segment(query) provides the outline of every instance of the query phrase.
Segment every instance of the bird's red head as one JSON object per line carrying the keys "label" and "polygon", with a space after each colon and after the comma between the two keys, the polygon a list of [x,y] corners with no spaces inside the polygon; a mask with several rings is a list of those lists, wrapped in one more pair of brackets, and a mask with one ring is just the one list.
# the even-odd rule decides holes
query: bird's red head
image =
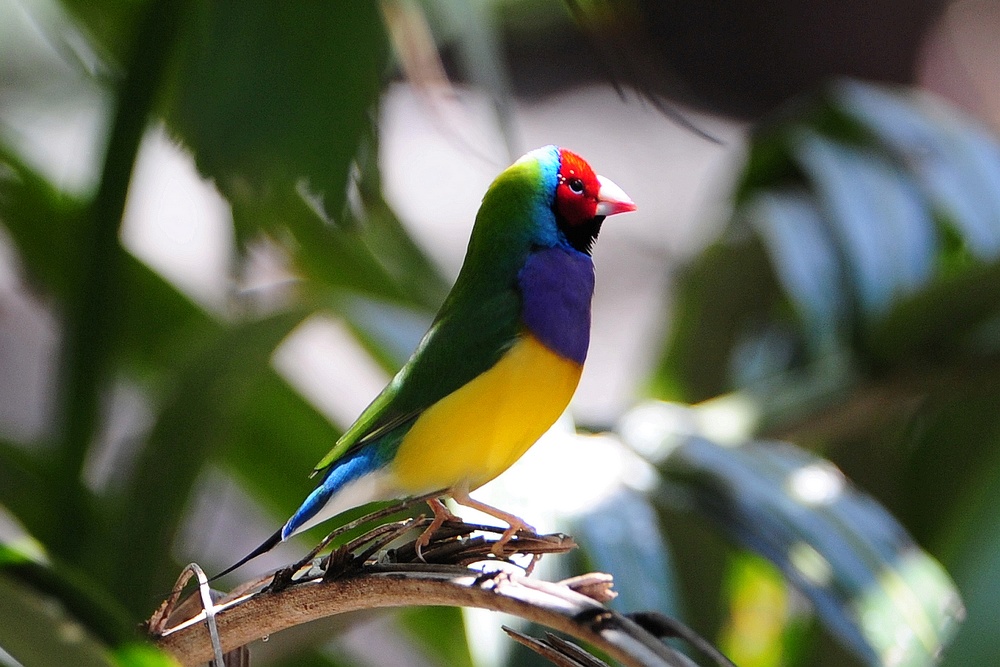
{"label": "bird's red head", "polygon": [[560,165],[555,200],[556,211],[566,224],[576,225],[591,221],[598,216],[603,217],[617,213],[633,211],[637,208],[630,198],[617,186],[606,178],[596,175],[588,163],[578,155],[566,149],[560,149]]}
{"label": "bird's red head", "polygon": [[610,180],[596,174],[585,160],[569,150],[560,149],[560,164],[554,206],[560,226],[573,245],[584,251],[589,251],[590,245],[600,229],[600,224],[606,216],[635,210],[636,206],[624,192]]}
{"label": "bird's red head", "polygon": [[563,222],[574,226],[593,219],[596,215],[600,184],[596,175],[588,163],[579,156],[565,149],[560,149],[560,167],[558,175],[558,183],[555,196],[555,208]]}

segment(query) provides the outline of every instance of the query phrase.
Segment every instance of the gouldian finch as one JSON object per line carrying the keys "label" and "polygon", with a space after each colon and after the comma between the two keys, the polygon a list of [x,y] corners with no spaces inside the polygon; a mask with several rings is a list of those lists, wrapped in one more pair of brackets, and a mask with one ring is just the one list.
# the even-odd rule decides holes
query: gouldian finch
{"label": "gouldian finch", "polygon": [[[473,500],[468,493],[501,474],[532,446],[562,414],[575,392],[588,350],[594,277],[591,249],[606,216],[636,210],[633,201],[613,182],[599,175],[578,155],[553,145],[528,152],[498,176],[484,196],[458,278],[433,322],[409,360],[314,469],[322,481],[283,526],[262,545],[222,575],[294,535],[350,507],[343,498],[390,499],[438,491],[461,505],[480,510],[510,525],[497,544],[502,547],[518,530],[529,528],[520,518]],[[452,515],[440,501],[430,503],[436,519],[418,540],[417,547],[426,546],[430,534]]]}

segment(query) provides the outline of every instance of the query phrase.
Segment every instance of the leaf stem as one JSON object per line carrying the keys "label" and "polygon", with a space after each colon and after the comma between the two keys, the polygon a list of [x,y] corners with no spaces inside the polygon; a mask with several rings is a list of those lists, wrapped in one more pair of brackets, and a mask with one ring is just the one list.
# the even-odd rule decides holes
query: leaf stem
{"label": "leaf stem", "polygon": [[81,475],[87,453],[97,432],[101,390],[105,387],[116,345],[122,332],[118,331],[124,290],[121,284],[122,251],[119,235],[130,179],[143,134],[167,65],[185,3],[168,0],[154,0],[142,14],[137,25],[130,61],[119,91],[99,186],[88,214],[82,222],[74,296],[68,303],[61,384],[61,438],[56,455],[57,483],[62,496],[58,505],[62,517],[60,530],[49,538],[49,547],[70,560],[76,560],[80,542],[89,534]]}

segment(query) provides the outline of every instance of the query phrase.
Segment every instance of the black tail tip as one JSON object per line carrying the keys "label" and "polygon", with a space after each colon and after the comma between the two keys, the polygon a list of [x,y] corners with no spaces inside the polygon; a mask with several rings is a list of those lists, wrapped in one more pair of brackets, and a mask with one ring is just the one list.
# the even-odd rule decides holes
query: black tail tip
{"label": "black tail tip", "polygon": [[253,559],[269,551],[282,541],[282,529],[279,529],[266,540],[247,555],[231,566],[219,573],[209,578],[208,581],[212,582],[234,571]]}

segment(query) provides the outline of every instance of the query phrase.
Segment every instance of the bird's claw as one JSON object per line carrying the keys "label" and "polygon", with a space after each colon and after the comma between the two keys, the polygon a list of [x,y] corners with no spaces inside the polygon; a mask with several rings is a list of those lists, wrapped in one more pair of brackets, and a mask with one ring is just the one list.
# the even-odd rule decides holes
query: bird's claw
{"label": "bird's claw", "polygon": [[494,543],[491,549],[491,553],[498,558],[504,557],[504,547],[520,532],[535,533],[535,529],[528,524],[522,521],[518,521],[510,523],[509,527],[504,531],[499,540]]}
{"label": "bird's claw", "polygon": [[415,552],[417,557],[420,561],[425,563],[427,562],[423,555],[422,551],[429,543],[429,533],[432,528],[429,527],[418,537],[414,544]]}
{"label": "bird's claw", "polygon": [[456,520],[455,516],[440,499],[432,498],[427,501],[434,514],[434,518],[428,526],[417,539],[414,544],[416,554],[418,559],[425,563],[427,562],[422,553],[423,549],[428,546],[433,535],[446,521]]}

